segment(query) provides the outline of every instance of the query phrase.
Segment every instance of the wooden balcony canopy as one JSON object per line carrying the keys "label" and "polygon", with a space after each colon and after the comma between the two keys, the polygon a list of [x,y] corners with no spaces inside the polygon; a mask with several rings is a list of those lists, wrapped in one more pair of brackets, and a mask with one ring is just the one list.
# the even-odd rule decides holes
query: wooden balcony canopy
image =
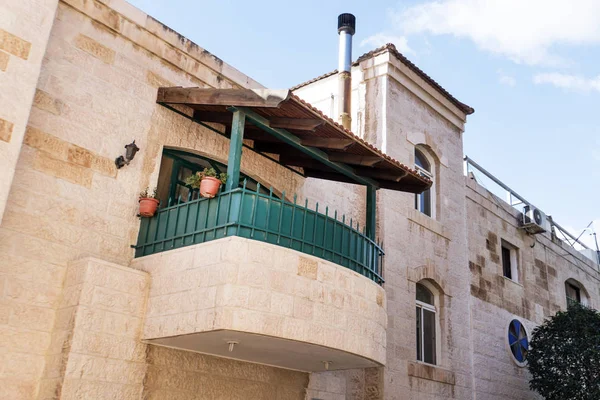
{"label": "wooden balcony canopy", "polygon": [[[226,135],[230,136],[232,130],[241,130],[243,139],[253,140],[254,151],[279,155],[280,164],[301,168],[304,176],[366,185],[376,189],[381,188],[420,194],[431,186],[431,181],[414,170],[397,161],[335,122],[320,111],[287,90],[213,89],[173,87],[163,87],[158,90],[157,103],[181,112],[181,106],[188,106],[187,116],[199,122],[224,124]],[[232,113],[243,114],[243,118],[232,118]],[[235,126],[241,122],[243,126]]]}

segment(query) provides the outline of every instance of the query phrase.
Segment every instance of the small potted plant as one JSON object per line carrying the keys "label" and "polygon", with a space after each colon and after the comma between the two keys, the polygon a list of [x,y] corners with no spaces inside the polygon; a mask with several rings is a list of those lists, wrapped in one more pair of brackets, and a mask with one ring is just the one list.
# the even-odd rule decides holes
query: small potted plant
{"label": "small potted plant", "polygon": [[150,194],[150,190],[151,189],[147,188],[139,194],[139,212],[140,216],[145,217],[152,217],[155,213],[159,204],[159,200],[156,199],[157,191],[156,187]]}
{"label": "small potted plant", "polygon": [[194,174],[186,179],[186,184],[195,189],[199,189],[200,194],[202,197],[211,198],[215,197],[218,192],[221,185],[226,183],[228,176],[226,173],[217,174],[214,168],[205,168],[205,169]]}

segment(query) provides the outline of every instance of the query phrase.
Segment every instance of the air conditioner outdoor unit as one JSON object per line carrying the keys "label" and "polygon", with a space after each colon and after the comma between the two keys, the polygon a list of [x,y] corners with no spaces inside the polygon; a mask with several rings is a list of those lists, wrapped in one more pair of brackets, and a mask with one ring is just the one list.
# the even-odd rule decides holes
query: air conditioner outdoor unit
{"label": "air conditioner outdoor unit", "polygon": [[523,218],[521,228],[531,234],[536,234],[545,232],[551,230],[551,224],[546,215],[540,210],[531,205],[527,205],[524,207]]}

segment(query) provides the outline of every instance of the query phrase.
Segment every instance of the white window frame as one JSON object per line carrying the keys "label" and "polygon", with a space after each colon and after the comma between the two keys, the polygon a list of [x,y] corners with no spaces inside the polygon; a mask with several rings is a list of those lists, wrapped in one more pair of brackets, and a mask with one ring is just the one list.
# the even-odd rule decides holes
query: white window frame
{"label": "white window frame", "polygon": [[[431,157],[426,150],[418,146],[416,146],[414,153],[415,161],[414,166],[417,171],[420,175],[424,176],[430,179],[433,183],[429,190],[430,192],[430,205],[431,215],[428,216],[433,219],[436,219],[436,193],[435,188],[436,184],[435,177],[433,173],[434,167],[435,169],[435,164]],[[416,164],[416,155],[417,151],[423,155],[430,167],[432,171],[428,171]],[[420,205],[420,197],[423,194],[416,194],[416,203]],[[416,210],[427,216],[423,211],[418,207],[416,207]]]}
{"label": "white window frame", "polygon": [[[519,265],[518,258],[519,248],[506,241],[503,238],[501,241],[501,251],[502,275],[507,279],[509,279],[519,284]],[[502,255],[502,248],[506,248],[509,250],[509,254],[511,267],[511,278],[506,277],[504,274],[504,261]]]}
{"label": "white window frame", "polygon": [[[420,309],[421,327],[421,348],[420,361],[417,353],[417,362],[429,365],[440,365],[440,361],[441,329],[438,310],[439,308],[439,291],[426,281],[421,281],[417,283],[423,286],[433,294],[434,305],[429,304],[415,299],[415,305]],[[435,328],[434,337],[435,335],[434,363],[429,363],[424,361],[424,347],[425,339],[424,341],[423,316],[423,310],[431,311],[434,315],[435,325],[434,323]],[[416,319],[415,321],[415,331],[416,329]]]}

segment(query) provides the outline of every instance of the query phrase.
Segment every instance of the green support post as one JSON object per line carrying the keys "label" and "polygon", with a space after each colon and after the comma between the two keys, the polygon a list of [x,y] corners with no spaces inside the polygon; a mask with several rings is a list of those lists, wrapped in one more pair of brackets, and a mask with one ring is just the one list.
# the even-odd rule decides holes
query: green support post
{"label": "green support post", "polygon": [[370,185],[367,185],[367,198],[366,205],[367,203],[366,218],[366,234],[371,240],[375,241],[376,231],[376,188]]}
{"label": "green support post", "polygon": [[242,150],[245,119],[245,114],[238,110],[233,112],[233,116],[229,151],[227,169],[228,179],[226,185],[226,190],[231,190],[237,188],[239,184],[240,174],[240,169]]}

